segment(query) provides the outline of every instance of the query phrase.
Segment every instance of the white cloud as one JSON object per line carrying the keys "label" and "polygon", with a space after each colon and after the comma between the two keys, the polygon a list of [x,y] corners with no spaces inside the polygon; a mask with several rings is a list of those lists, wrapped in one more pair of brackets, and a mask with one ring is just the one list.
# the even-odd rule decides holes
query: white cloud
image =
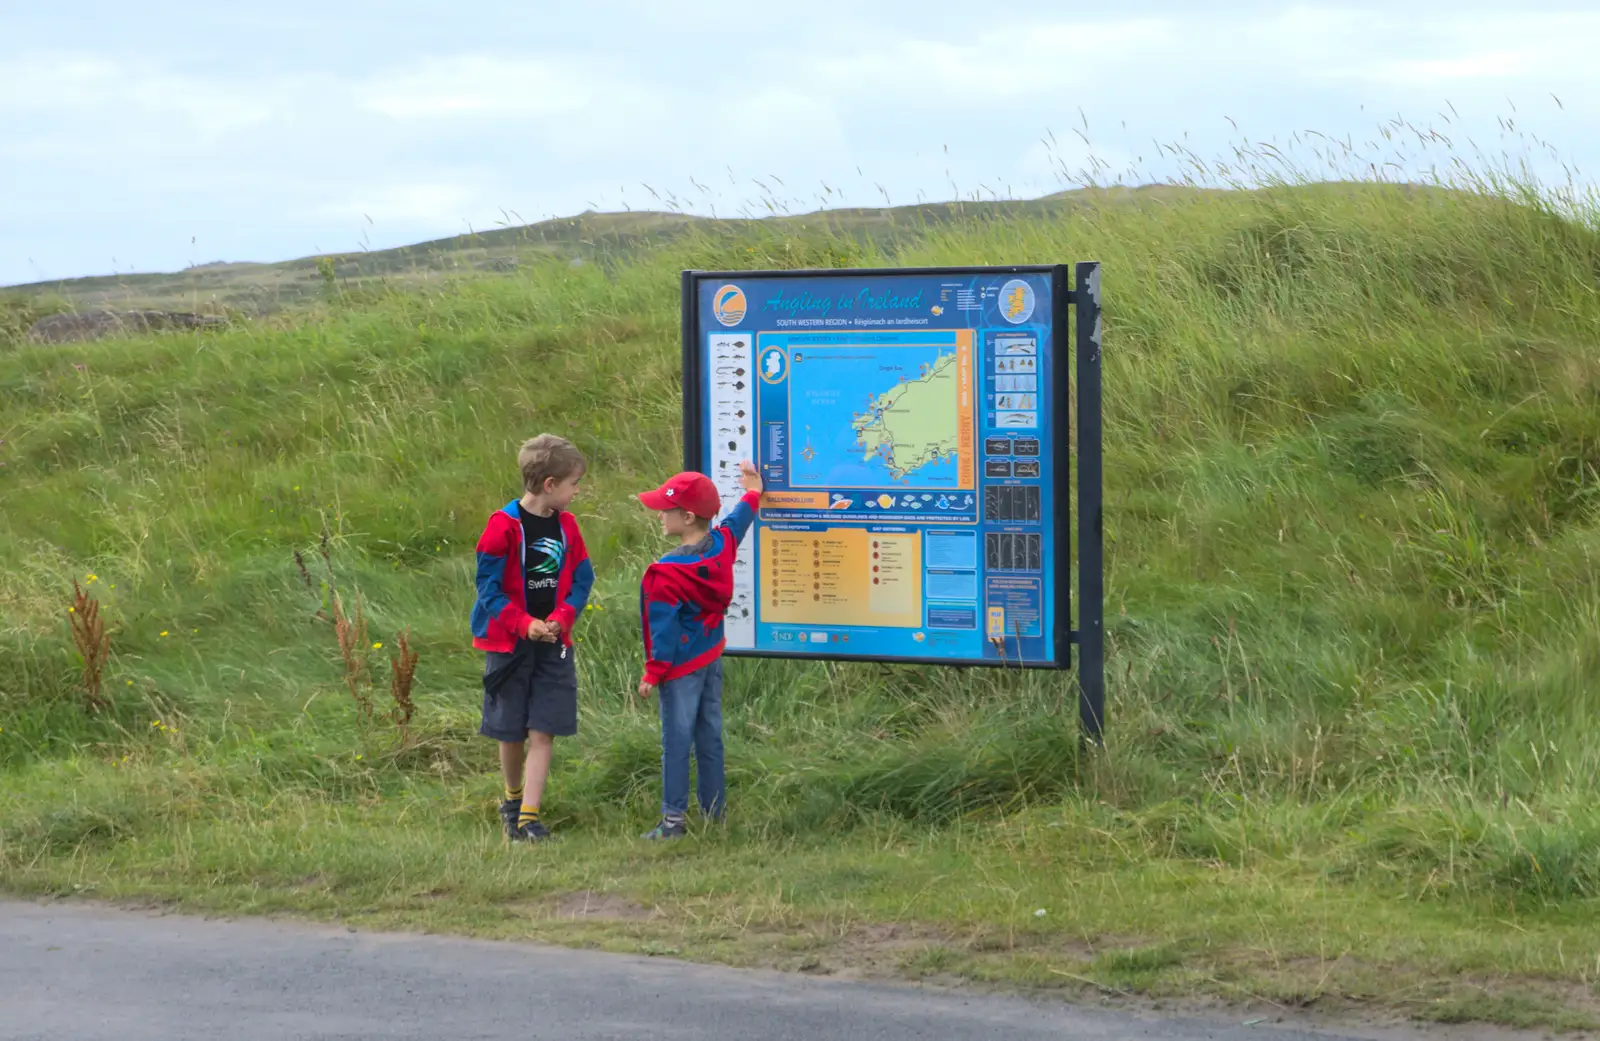
{"label": "white cloud", "polygon": [[[1497,89],[1521,83],[1546,87],[1600,79],[1600,13],[1527,13],[1512,17],[1459,15],[1430,19],[1407,18],[1394,15],[1376,16],[1348,26],[1344,34],[1322,38],[1331,59],[1326,67],[1333,79],[1358,80],[1384,86],[1419,89],[1448,89],[1480,85]],[[1354,46],[1364,38],[1377,41],[1364,49]]]}
{"label": "white cloud", "polygon": [[815,94],[784,85],[773,85],[734,97],[714,109],[697,109],[692,119],[703,124],[703,132],[718,145],[735,149],[779,142],[796,144],[805,147],[848,147],[835,106]]}
{"label": "white cloud", "polygon": [[1107,67],[1157,48],[1170,48],[1178,43],[1174,23],[1159,19],[1133,19],[1124,21],[1080,24],[1020,24],[1007,29],[988,29],[962,41],[903,38],[885,44],[878,40],[851,53],[822,58],[815,66],[833,93],[860,96],[870,91],[960,99],[965,104],[1013,98],[1070,86],[1084,86]]}
{"label": "white cloud", "polygon": [[100,55],[70,52],[0,61],[0,108],[25,113],[60,114],[99,117],[112,121],[163,119],[177,122],[184,131],[209,135],[224,133],[263,122],[282,109],[282,84],[258,85],[220,82],[181,75],[151,63],[114,60]]}
{"label": "white cloud", "polygon": [[1440,59],[1385,62],[1372,69],[1375,78],[1427,86],[1455,81],[1493,79],[1519,76],[1529,71],[1534,56],[1526,52],[1500,50]]}
{"label": "white cloud", "polygon": [[[1172,143],[1209,160],[1240,140],[1279,142],[1312,127],[1381,160],[1394,149],[1376,123],[1397,113],[1429,120],[1451,100],[1462,113],[1428,124],[1497,148],[1508,97],[1519,105],[1515,128],[1571,144],[1575,162],[1594,167],[1600,138],[1591,128],[1600,95],[1600,12],[1558,14],[1465,1],[1183,5],[1132,0],[1080,26],[1044,3],[993,11],[947,0],[862,5],[858,0],[820,0],[799,23],[783,11],[717,0],[687,15],[641,4],[544,12],[507,2],[463,50],[448,35],[459,16],[436,7],[395,6],[376,38],[367,23],[302,3],[298,22],[276,8],[251,36],[231,14],[212,24],[196,0],[156,0],[181,34],[75,23],[46,4],[12,20],[0,45],[0,197],[32,200],[0,216],[0,282],[35,274],[5,260],[49,251],[48,275],[81,274],[112,253],[142,268],[182,266],[195,231],[217,254],[258,260],[356,241],[369,228],[391,245],[499,219],[502,206],[536,218],[594,206],[764,212],[763,197],[788,208],[1046,192],[1066,187],[1094,155],[1116,176],[1133,164],[1157,178],[1182,169]],[[153,229],[169,228],[185,249],[139,251]],[[49,51],[16,30],[32,18],[35,41],[72,41]],[[737,48],[718,33],[732,23],[741,29]]]}
{"label": "white cloud", "polygon": [[314,210],[315,216],[353,221],[367,219],[375,223],[410,223],[435,227],[459,224],[475,209],[482,207],[483,203],[469,186],[458,181],[375,184],[348,190],[342,200],[318,205]]}
{"label": "white cloud", "polygon": [[592,78],[566,63],[531,60],[504,59],[486,55],[465,55],[429,61],[418,69],[380,76],[360,84],[355,91],[359,108],[397,119],[445,119],[464,116],[487,117],[537,117],[579,112],[597,102]]}

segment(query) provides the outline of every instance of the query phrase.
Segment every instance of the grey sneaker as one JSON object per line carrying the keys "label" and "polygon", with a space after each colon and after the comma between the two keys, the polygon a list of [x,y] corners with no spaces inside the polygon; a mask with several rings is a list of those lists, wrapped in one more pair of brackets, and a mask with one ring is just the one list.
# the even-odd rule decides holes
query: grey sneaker
{"label": "grey sneaker", "polygon": [[642,838],[648,840],[662,840],[680,838],[686,835],[686,824],[681,821],[671,821],[663,818],[652,830],[644,834]]}
{"label": "grey sneaker", "polygon": [[520,811],[520,800],[505,800],[500,804],[499,813],[504,829],[507,838],[515,838]]}
{"label": "grey sneaker", "polygon": [[513,842],[527,842],[531,843],[545,841],[552,837],[550,831],[538,820],[533,820],[516,826],[514,833],[510,837]]}

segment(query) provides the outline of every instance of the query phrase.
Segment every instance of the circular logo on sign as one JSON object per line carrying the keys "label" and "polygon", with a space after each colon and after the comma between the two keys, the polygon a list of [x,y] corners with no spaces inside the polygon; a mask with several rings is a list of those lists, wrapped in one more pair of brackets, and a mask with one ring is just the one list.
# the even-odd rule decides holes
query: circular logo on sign
{"label": "circular logo on sign", "polygon": [[998,303],[1000,315],[1007,321],[1013,324],[1019,324],[1028,320],[1033,314],[1036,303],[1036,295],[1032,287],[1026,282],[1020,279],[1012,279],[1001,287]]}
{"label": "circular logo on sign", "polygon": [[745,295],[736,285],[725,285],[717,289],[713,297],[713,312],[718,321],[725,326],[731,327],[739,324],[745,316],[747,307]]}
{"label": "circular logo on sign", "polygon": [[788,358],[785,350],[781,347],[769,347],[762,350],[759,357],[759,374],[762,380],[770,384],[778,383],[784,380],[787,374]]}

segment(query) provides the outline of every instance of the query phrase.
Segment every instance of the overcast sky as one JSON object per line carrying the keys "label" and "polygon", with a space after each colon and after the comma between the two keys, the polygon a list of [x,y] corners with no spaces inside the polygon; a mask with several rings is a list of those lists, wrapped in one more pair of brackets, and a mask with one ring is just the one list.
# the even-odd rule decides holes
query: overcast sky
{"label": "overcast sky", "polygon": [[1414,166],[1450,158],[1439,142],[1419,151],[1413,134],[1377,138],[1379,124],[1397,117],[1452,138],[1455,153],[1530,156],[1552,181],[1600,166],[1600,2],[1282,4],[1260,2],[974,3],[815,0],[806,4],[628,2],[277,0],[264,4],[58,0],[51,4],[6,3],[0,11],[0,285],[89,274],[166,270],[217,260],[269,260],[398,244],[592,209],[665,208],[649,189],[690,212],[765,213],[764,197],[793,210],[991,195],[1027,198],[1070,187],[1092,157],[1135,182],[1173,176],[1180,163],[1155,143],[1183,142],[1202,158],[1226,157],[1234,141],[1275,141],[1314,163],[1315,132],[1348,140],[1365,159],[1395,154]]}

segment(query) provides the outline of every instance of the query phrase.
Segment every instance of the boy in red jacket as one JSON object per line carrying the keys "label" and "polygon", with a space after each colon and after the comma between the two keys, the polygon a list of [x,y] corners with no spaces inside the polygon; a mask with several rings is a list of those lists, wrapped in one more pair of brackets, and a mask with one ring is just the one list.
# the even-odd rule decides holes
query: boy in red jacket
{"label": "boy in red jacket", "polygon": [[540,801],[550,767],[554,738],[577,733],[577,678],[570,630],[585,606],[595,576],[574,516],[567,511],[587,467],[584,458],[568,440],[549,433],[524,442],[518,456],[525,494],[491,515],[477,545],[477,596],[471,618],[474,647],[486,652],[481,734],[497,740],[506,794],[499,810],[507,836],[514,841],[538,842],[550,836],[539,816]]}
{"label": "boy in red jacket", "polygon": [[721,656],[725,641],[723,619],[733,593],[733,566],[738,545],[755,519],[763,482],[750,461],[741,462],[742,499],[714,531],[709,526],[721,507],[714,483],[702,473],[686,472],[675,475],[657,490],[638,495],[644,506],[660,512],[663,534],[680,539],[680,545],[646,570],[640,591],[646,666],[637,694],[646,698],[658,689],[662,730],[663,818],[645,839],[669,839],[685,835],[691,744],[695,753],[699,804],[707,817],[720,817],[726,801],[721,716]]}

